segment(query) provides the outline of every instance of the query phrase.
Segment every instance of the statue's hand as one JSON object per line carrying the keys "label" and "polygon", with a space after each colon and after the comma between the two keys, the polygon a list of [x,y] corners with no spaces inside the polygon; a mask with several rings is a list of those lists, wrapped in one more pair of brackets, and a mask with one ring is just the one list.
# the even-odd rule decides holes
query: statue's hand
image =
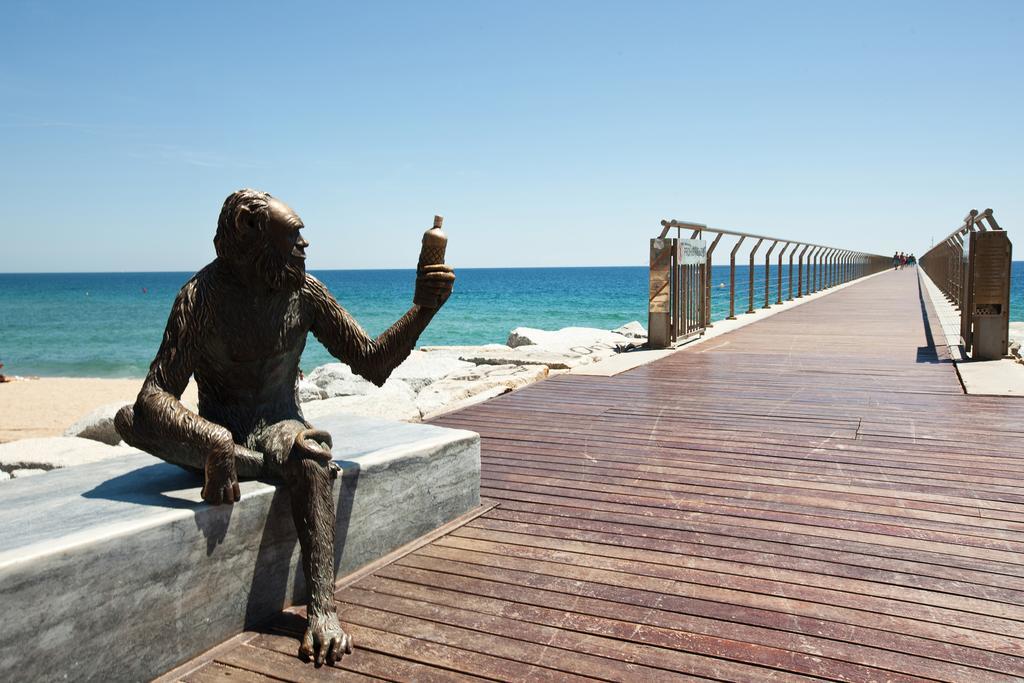
{"label": "statue's hand", "polygon": [[218,447],[208,455],[205,468],[205,482],[201,495],[206,502],[215,505],[223,503],[232,504],[241,499],[240,491],[236,469],[233,442],[230,446]]}
{"label": "statue's hand", "polygon": [[299,656],[307,659],[313,658],[316,665],[321,665],[326,661],[330,666],[341,660],[344,654],[352,654],[352,641],[350,636],[343,631],[334,612],[319,615],[311,610],[308,614],[308,624],[299,651]]}
{"label": "statue's hand", "polygon": [[415,300],[418,302],[423,301],[437,301],[437,306],[422,306],[426,308],[440,308],[452,293],[455,276],[453,269],[444,264],[425,266],[417,272]]}

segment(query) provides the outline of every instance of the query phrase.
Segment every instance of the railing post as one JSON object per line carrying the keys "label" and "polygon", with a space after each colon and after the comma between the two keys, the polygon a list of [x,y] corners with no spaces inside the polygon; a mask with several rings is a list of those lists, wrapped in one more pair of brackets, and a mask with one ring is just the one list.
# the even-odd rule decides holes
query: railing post
{"label": "railing post", "polygon": [[803,294],[804,272],[804,257],[808,250],[810,245],[805,245],[799,256],[798,279],[798,287],[797,298],[802,298]]}
{"label": "railing post", "polygon": [[653,238],[650,243],[648,346],[653,349],[661,349],[668,348],[672,342],[671,316],[673,303],[672,291],[674,278],[674,257],[676,240],[669,238]]}
{"label": "railing post", "polygon": [[749,290],[748,292],[749,300],[747,313],[751,313],[755,312],[754,305],[755,263],[755,254],[764,240],[764,238],[760,238],[751,250],[749,257]]}
{"label": "railing post", "polygon": [[787,300],[793,300],[793,270],[794,258],[798,248],[797,244],[790,253],[789,262],[788,292],[788,296]]}
{"label": "railing post", "polygon": [[730,254],[730,303],[728,320],[736,320],[734,307],[735,303],[735,257],[738,250],[744,241],[746,236],[741,236],[733,248]]}
{"label": "railing post", "polygon": [[814,293],[816,291],[817,283],[817,262],[821,248],[816,246],[812,250],[808,260],[808,294]]}
{"label": "railing post", "polygon": [[703,308],[704,312],[703,319],[703,326],[709,328],[713,326],[711,320],[712,266],[712,255],[723,234],[718,233],[707,250],[706,255],[706,264],[704,282],[704,295]]}
{"label": "railing post", "polygon": [[820,284],[821,280],[822,260],[825,250],[823,247],[819,247],[815,252],[813,261],[814,263],[814,281],[813,285],[815,293],[819,292],[821,288]]}
{"label": "railing post", "polygon": [[765,291],[763,308],[766,309],[770,308],[769,302],[770,294],[770,269],[771,255],[778,243],[778,241],[773,241],[771,246],[766,253],[765,262],[766,266],[765,277]]}
{"label": "railing post", "polygon": [[[968,268],[963,258],[964,248],[964,238],[958,233],[947,240],[947,255],[946,296],[952,299],[956,307],[962,310],[964,302],[964,286]],[[970,239],[970,228],[967,228],[965,234],[968,240]]]}
{"label": "railing post", "polygon": [[776,303],[777,305],[782,303],[782,284],[783,276],[782,263],[784,254],[792,244],[787,241],[779,253],[778,260],[777,289],[777,296]]}

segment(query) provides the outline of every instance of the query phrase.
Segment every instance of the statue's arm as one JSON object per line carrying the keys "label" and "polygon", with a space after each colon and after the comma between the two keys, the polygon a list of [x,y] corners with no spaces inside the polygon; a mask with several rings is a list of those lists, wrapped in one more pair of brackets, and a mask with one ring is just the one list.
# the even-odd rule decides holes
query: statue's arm
{"label": "statue's arm", "polygon": [[180,399],[194,370],[202,333],[207,323],[207,315],[201,296],[202,285],[196,279],[188,281],[179,293],[173,305],[158,352],[152,363],[134,407],[134,422],[153,438],[191,444],[207,453],[207,481],[209,485],[211,470],[217,470],[218,490],[214,491],[204,487],[203,498],[211,502],[232,502],[236,499],[237,478],[234,474],[234,445],[232,435],[228,429],[203,418],[183,405]]}
{"label": "statue's arm", "polygon": [[311,331],[333,356],[348,364],[354,372],[379,386],[383,384],[395,367],[408,357],[418,338],[438,310],[414,305],[395,323],[374,340],[363,329],[334,298],[323,284],[311,276],[307,276],[306,292],[313,311],[313,321]]}

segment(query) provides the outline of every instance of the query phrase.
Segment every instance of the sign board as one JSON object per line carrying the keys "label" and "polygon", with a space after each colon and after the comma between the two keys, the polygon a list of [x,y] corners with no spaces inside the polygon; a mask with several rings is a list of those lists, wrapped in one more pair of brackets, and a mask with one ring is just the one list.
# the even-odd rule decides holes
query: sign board
{"label": "sign board", "polygon": [[678,265],[698,265],[705,264],[706,260],[706,241],[699,239],[678,239]]}

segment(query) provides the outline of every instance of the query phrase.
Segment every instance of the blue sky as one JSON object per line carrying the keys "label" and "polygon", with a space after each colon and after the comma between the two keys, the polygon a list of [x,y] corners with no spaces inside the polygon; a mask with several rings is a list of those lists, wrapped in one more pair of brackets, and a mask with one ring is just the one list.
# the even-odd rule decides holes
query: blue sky
{"label": "blue sky", "polygon": [[952,229],[968,209],[991,207],[1012,236],[1023,226],[1024,3],[912,2],[605,2],[261,3],[60,3],[7,0],[0,11],[0,272],[147,270],[195,270],[212,258],[215,221],[224,196],[244,185],[268,190],[296,208],[308,226],[311,268],[413,267],[421,231],[441,212],[450,236],[449,260],[454,266],[643,265],[660,219],[671,217],[878,252],[920,251]]}

